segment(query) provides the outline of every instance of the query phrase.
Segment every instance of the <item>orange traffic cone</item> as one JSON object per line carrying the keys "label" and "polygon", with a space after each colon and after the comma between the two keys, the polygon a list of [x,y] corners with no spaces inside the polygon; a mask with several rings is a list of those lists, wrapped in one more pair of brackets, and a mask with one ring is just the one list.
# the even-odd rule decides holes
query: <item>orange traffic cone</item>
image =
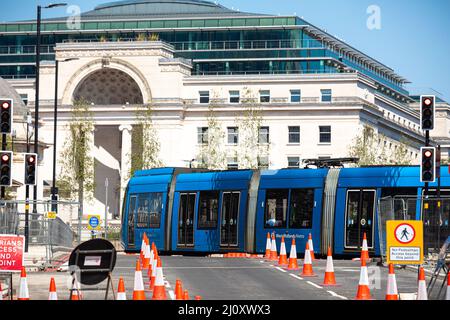
{"label": "orange traffic cone", "polygon": [[183,300],[189,300],[189,297],[188,290],[186,290],[184,291]]}
{"label": "orange traffic cone", "polygon": [[307,242],[306,241],[306,246],[304,260],[303,269],[301,275],[301,276],[306,277],[316,277],[317,275],[313,272],[312,263],[309,247],[309,243]]}
{"label": "orange traffic cone", "polygon": [[201,300],[202,297],[198,295],[193,298],[198,301]]}
{"label": "orange traffic cone", "polygon": [[428,300],[427,289],[426,281],[425,276],[425,272],[423,267],[420,267],[418,283],[418,289],[417,300]]}
{"label": "orange traffic cone", "polygon": [[290,251],[289,264],[287,268],[289,270],[299,270],[297,259],[297,254],[296,243],[295,238],[293,238]]}
{"label": "orange traffic cone", "polygon": [[368,272],[366,264],[366,260],[362,259],[361,262],[361,267],[360,278],[356,297],[354,298],[357,300],[372,300],[372,298],[370,292],[368,274]]}
{"label": "orange traffic cone", "polygon": [[328,247],[327,258],[326,268],[324,281],[322,285],[325,286],[337,286],[337,284],[335,278],[334,268],[332,254],[331,247]]}
{"label": "orange traffic cone", "polygon": [[394,270],[394,266],[393,264],[389,264],[389,270],[387,287],[386,300],[398,300],[398,293],[396,279]]}
{"label": "orange traffic cone", "polygon": [[[446,296],[446,300],[450,300],[450,270],[447,275],[447,287]],[[1,288],[0,290],[1,292]]]}
{"label": "orange traffic cone", "polygon": [[266,259],[270,259],[271,253],[271,240],[270,233],[267,233],[266,245],[265,258]]}
{"label": "orange traffic cone", "polygon": [[52,276],[50,283],[49,291],[49,295],[48,300],[58,300],[56,288],[55,280]]}
{"label": "orange traffic cone", "polygon": [[277,250],[275,237],[275,233],[272,234],[271,247],[270,252],[270,256],[269,260],[274,261],[278,260]]}
{"label": "orange traffic cone", "polygon": [[280,254],[279,258],[278,263],[280,266],[287,266],[288,264],[287,255],[286,253],[285,240],[284,236],[282,236],[280,248]]}
{"label": "orange traffic cone", "polygon": [[145,240],[146,234],[144,233],[142,238],[141,245],[140,254],[139,258],[141,262],[142,263],[144,259],[145,248],[146,246]]}
{"label": "orange traffic cone", "polygon": [[73,287],[72,287],[70,300],[80,300],[82,299],[80,289],[81,289],[79,284],[78,281],[77,282],[75,278],[75,282],[73,283]]}
{"label": "orange traffic cone", "polygon": [[144,254],[142,266],[143,267],[141,268],[145,270],[149,268],[150,256],[150,245],[147,243],[145,243]]}
{"label": "orange traffic cone", "polygon": [[158,256],[156,271],[156,277],[153,290],[153,295],[152,299],[155,300],[166,300],[167,298],[166,294],[164,281],[163,277],[163,273],[161,260]]}
{"label": "orange traffic cone", "polygon": [[149,288],[151,290],[153,290],[155,284],[156,278],[157,263],[159,258],[156,250],[155,252],[155,256],[153,260],[153,262],[151,267],[152,271],[150,279],[150,283]]}
{"label": "orange traffic cone", "polygon": [[183,295],[182,284],[181,280],[178,280],[177,278],[176,283],[175,292],[175,296],[176,300],[183,300]]}
{"label": "orange traffic cone", "polygon": [[29,292],[27,282],[27,277],[25,267],[22,267],[22,269],[20,279],[20,288],[19,293],[18,300],[29,300]]}
{"label": "orange traffic cone", "polygon": [[146,299],[144,289],[141,267],[139,262],[137,259],[136,265],[134,283],[133,300],[144,300]]}
{"label": "orange traffic cone", "polygon": [[125,288],[124,281],[122,277],[120,277],[119,282],[117,294],[117,299],[115,300],[127,300]]}
{"label": "orange traffic cone", "polygon": [[308,240],[309,247],[310,249],[310,253],[312,261],[316,260],[315,259],[314,250],[313,244],[312,235],[313,234],[309,233]]}
{"label": "orange traffic cone", "polygon": [[367,241],[367,237],[365,232],[363,236],[363,241],[361,255],[361,260],[363,260],[363,259],[367,262],[368,262],[370,258],[369,257],[368,246]]}

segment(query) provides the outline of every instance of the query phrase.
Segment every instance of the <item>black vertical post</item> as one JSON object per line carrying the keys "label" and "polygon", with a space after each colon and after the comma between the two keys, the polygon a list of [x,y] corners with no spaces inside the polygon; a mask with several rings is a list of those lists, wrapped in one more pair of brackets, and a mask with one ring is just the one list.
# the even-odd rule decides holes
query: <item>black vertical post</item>
{"label": "black vertical post", "polygon": [[54,110],[54,135],[53,142],[54,140],[53,153],[53,177],[51,194],[52,206],[52,211],[57,212],[58,208],[57,207],[57,200],[56,177],[56,156],[57,134],[57,123],[58,101],[58,80],[59,66],[59,62],[56,58],[55,63],[55,87]]}
{"label": "black vertical post", "polygon": [[[7,147],[7,136],[6,134],[2,134],[2,151],[5,151]],[[5,200],[5,191],[6,189],[3,185],[1,188],[1,199],[4,200]]]}
{"label": "black vertical post", "polygon": [[[41,7],[39,4],[37,7],[37,33],[36,38],[37,36],[36,43],[36,64],[35,97],[35,120],[34,141],[34,152],[39,156],[38,134],[39,120],[39,107],[40,73],[40,63],[41,41]],[[37,213],[37,203],[36,205],[37,197],[37,185],[33,185],[33,197],[34,201],[33,208],[33,213]]]}
{"label": "black vertical post", "polygon": [[[25,214],[25,226],[24,230],[25,240],[25,252],[28,252],[29,240],[29,185],[26,185],[26,193]],[[26,149],[28,154],[30,151],[30,143],[29,128],[31,116],[27,114],[27,132],[26,130],[27,138],[27,144]]]}
{"label": "black vertical post", "polygon": [[[425,145],[427,147],[431,146],[430,145],[430,135],[429,130],[426,130]],[[426,198],[428,196],[429,184],[427,181],[425,184],[425,190],[424,194]]]}

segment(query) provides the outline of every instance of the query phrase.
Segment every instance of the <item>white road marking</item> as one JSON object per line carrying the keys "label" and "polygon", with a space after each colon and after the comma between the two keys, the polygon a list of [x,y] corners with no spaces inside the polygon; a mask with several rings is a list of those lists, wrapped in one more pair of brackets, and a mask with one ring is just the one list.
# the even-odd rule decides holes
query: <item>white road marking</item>
{"label": "white road marking", "polygon": [[320,289],[324,288],[310,281],[307,281],[307,283],[319,289]]}
{"label": "white road marking", "polygon": [[168,293],[171,299],[171,300],[175,300],[174,290],[173,292],[173,290],[169,290]]}
{"label": "white road marking", "polygon": [[336,297],[340,298],[344,300],[348,300],[349,299],[343,296],[339,295],[336,293],[332,291],[327,291],[328,293],[335,297]]}
{"label": "white road marking", "polygon": [[290,273],[289,275],[299,280],[303,280],[304,279],[294,274]]}
{"label": "white road marking", "polygon": [[288,272],[287,271],[279,267],[276,267],[274,268],[284,273]]}

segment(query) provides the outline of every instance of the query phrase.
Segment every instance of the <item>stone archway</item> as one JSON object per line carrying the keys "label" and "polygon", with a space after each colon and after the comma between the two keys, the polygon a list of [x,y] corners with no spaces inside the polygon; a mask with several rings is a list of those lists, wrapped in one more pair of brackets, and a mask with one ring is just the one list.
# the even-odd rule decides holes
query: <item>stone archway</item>
{"label": "stone archway", "polygon": [[121,70],[110,68],[102,68],[102,69],[92,72],[79,83],[74,92],[73,96],[73,100],[85,100],[89,103],[93,103],[96,105],[123,105],[128,103],[131,104],[144,104],[143,95],[139,86],[131,76]]}

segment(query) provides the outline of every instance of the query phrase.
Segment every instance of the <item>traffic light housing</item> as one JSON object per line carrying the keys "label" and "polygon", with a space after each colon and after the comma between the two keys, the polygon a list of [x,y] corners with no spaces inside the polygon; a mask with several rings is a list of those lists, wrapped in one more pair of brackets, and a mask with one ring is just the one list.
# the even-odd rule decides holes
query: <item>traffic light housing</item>
{"label": "traffic light housing", "polygon": [[12,131],[13,109],[13,100],[11,99],[0,99],[0,133],[3,134],[10,134]]}
{"label": "traffic light housing", "polygon": [[31,153],[26,153],[25,156],[25,177],[24,182],[25,180],[25,185],[36,185],[37,154]]}
{"label": "traffic light housing", "polygon": [[0,154],[0,186],[5,187],[10,187],[12,184],[12,152],[8,151],[1,151]]}
{"label": "traffic light housing", "polygon": [[432,183],[435,182],[436,178],[436,148],[432,147],[424,147],[422,148],[421,149],[421,165],[420,172],[421,182],[428,182]]}
{"label": "traffic light housing", "polygon": [[424,130],[433,130],[434,128],[435,116],[435,96],[421,96],[420,99],[420,104],[421,108],[420,113],[421,118],[420,119],[421,125],[421,129]]}

